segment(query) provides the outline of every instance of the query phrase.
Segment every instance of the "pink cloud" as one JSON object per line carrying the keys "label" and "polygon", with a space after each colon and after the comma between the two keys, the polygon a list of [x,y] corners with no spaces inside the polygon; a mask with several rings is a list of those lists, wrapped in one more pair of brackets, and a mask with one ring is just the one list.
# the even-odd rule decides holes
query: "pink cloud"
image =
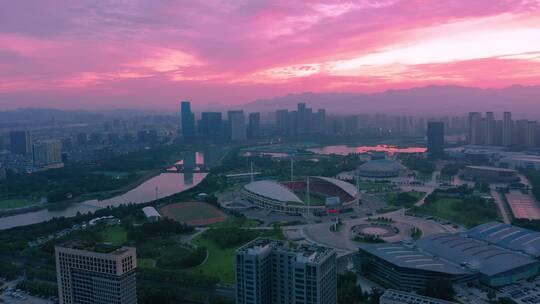
{"label": "pink cloud", "polygon": [[540,20],[538,0],[469,1],[437,0],[402,0],[316,1],[294,2],[282,0],[250,1],[184,1],[180,2],[103,0],[96,2],[53,1],[49,3],[16,1],[10,2],[0,13],[0,108],[23,106],[52,106],[78,108],[107,107],[149,107],[174,108],[179,99],[191,99],[197,104],[240,104],[253,99],[306,91],[336,91],[369,92],[431,84],[459,84],[483,87],[523,84],[540,84]]}

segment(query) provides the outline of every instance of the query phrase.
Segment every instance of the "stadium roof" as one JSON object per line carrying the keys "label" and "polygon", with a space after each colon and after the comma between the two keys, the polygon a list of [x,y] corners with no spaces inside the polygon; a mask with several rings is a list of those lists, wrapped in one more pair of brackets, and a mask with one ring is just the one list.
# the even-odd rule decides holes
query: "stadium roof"
{"label": "stadium roof", "polygon": [[472,228],[467,232],[470,237],[492,243],[511,250],[520,251],[533,256],[538,257],[540,256],[540,233],[538,232],[498,222],[491,222]]}
{"label": "stadium roof", "polygon": [[425,252],[419,250],[412,245],[406,245],[402,243],[394,243],[391,244],[362,245],[360,248],[365,251],[399,267],[405,268],[409,268],[455,275],[472,274],[470,270],[445,260],[433,256]]}
{"label": "stadium roof", "polygon": [[323,180],[332,184],[338,187],[354,198],[358,195],[358,191],[356,187],[353,185],[347,182],[333,178],[318,176],[312,178]]}
{"label": "stadium roof", "polygon": [[303,203],[299,197],[292,191],[283,185],[279,183],[274,181],[263,180],[261,181],[255,181],[248,184],[243,187],[248,191],[267,198],[278,201],[283,202],[290,202]]}
{"label": "stadium roof", "polygon": [[415,242],[415,245],[422,249],[442,258],[466,267],[477,270],[482,274],[488,276],[492,276],[507,272],[517,268],[538,263],[537,261],[524,255],[510,251],[494,245],[489,244],[479,240],[462,236],[455,234],[444,233],[442,234],[436,234],[425,237]]}
{"label": "stadium roof", "polygon": [[373,160],[369,161],[358,167],[358,170],[362,171],[375,172],[399,172],[397,171],[407,170],[407,168],[397,161],[393,160],[385,159],[375,159],[377,160]]}

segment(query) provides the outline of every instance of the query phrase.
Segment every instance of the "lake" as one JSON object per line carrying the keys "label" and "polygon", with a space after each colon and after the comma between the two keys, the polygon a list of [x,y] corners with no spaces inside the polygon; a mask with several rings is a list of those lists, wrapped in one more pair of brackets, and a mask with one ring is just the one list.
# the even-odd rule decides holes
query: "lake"
{"label": "lake", "polygon": [[310,148],[306,150],[319,154],[330,154],[347,155],[353,153],[359,154],[371,152],[385,152],[390,154],[401,153],[423,153],[427,151],[427,149],[423,147],[400,147],[388,145],[364,146],[357,146],[357,147],[342,145],[335,145],[331,146],[326,146],[318,148]]}

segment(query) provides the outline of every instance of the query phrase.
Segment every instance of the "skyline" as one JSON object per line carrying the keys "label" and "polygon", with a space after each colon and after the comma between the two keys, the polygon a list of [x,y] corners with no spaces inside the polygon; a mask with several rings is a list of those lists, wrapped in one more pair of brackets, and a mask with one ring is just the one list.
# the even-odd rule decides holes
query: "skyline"
{"label": "skyline", "polygon": [[315,1],[308,4],[279,1],[224,1],[220,2],[198,1],[177,3],[160,1],[102,1],[93,4],[64,2],[11,2],[0,13],[0,110],[27,107],[50,107],[71,109],[150,108],[161,110],[177,108],[180,100],[189,100],[199,107],[241,105],[254,100],[305,92],[336,92],[369,93],[434,85],[455,85],[484,88],[500,88],[516,85],[540,85],[540,0],[510,0],[491,5],[485,2],[416,0],[360,1],[351,2]]}

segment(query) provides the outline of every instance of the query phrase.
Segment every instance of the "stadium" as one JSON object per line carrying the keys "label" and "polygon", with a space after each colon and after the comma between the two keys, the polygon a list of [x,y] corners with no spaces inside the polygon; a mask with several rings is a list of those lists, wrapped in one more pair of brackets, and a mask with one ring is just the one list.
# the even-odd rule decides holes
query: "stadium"
{"label": "stadium", "polygon": [[252,182],[244,186],[242,192],[243,197],[251,203],[261,208],[277,212],[296,215],[306,213],[319,214],[331,210],[342,208],[349,208],[359,201],[359,193],[355,186],[346,182],[332,178],[318,176],[316,177],[309,177],[305,180],[301,181],[281,182],[266,180]]}
{"label": "stadium", "polygon": [[394,177],[403,176],[408,174],[409,170],[399,162],[395,160],[385,159],[378,159],[369,161],[357,168],[358,175],[362,177],[373,178],[387,178]]}

